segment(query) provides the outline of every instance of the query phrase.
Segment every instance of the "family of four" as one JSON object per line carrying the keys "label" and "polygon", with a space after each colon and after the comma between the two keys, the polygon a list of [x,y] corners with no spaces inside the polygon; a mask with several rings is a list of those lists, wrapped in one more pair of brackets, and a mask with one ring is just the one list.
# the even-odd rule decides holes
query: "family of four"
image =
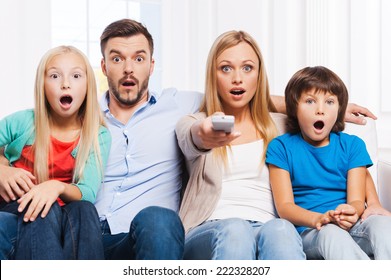
{"label": "family of four", "polygon": [[[35,108],[15,113],[0,120],[0,145],[3,149],[0,166],[0,259],[324,259],[391,259],[391,242],[386,238],[391,229],[391,214],[380,205],[373,182],[366,168],[372,164],[362,139],[343,133],[344,121],[361,122],[360,114],[375,117],[366,109],[348,102],[348,95],[345,85],[333,72],[324,67],[307,67],[297,72],[288,83],[284,97],[270,96],[264,60],[256,41],[244,31],[229,31],[219,36],[211,48],[207,62],[204,94],[167,89],[159,93],[149,91],[148,84],[154,69],[153,37],[141,23],[126,18],[109,24],[101,35],[100,42],[102,55],[101,68],[107,78],[109,89],[101,98],[99,108],[93,71],[85,55],[73,46],[61,46],[50,50],[43,56],[37,70],[35,86]],[[211,117],[216,114],[234,115],[235,121],[234,130],[230,133],[213,129]],[[285,130],[285,117],[281,113],[287,113],[288,133],[280,136]]]}

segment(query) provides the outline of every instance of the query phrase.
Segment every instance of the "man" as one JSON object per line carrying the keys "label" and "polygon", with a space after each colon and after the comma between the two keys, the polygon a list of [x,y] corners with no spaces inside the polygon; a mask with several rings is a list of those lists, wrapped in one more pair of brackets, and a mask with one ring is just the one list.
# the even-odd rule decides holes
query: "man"
{"label": "man", "polygon": [[[182,225],[177,213],[179,207],[182,178],[183,157],[177,144],[175,126],[180,117],[198,111],[203,94],[192,92],[180,92],[175,89],[168,89],[159,94],[150,92],[148,88],[149,77],[152,75],[154,67],[153,52],[154,48],[152,37],[146,28],[138,22],[128,19],[124,19],[111,23],[103,32],[101,38],[101,49],[103,57],[101,63],[102,71],[107,77],[109,89],[101,99],[101,107],[112,136],[112,144],[103,184],[97,196],[96,205],[101,223],[106,259],[181,259],[183,255],[184,233]],[[0,172],[0,196],[6,196],[10,192],[21,194],[27,187],[23,187],[28,178],[17,170],[13,171],[8,167],[1,167]],[[351,104],[346,120],[359,123],[362,119],[351,113],[359,113],[374,117],[367,109]],[[285,111],[284,98],[275,96],[273,100],[279,112]],[[4,223],[0,221],[0,230]]]}
{"label": "man", "polygon": [[96,205],[101,221],[106,258],[111,259],[182,259],[185,233],[177,213],[182,179],[182,156],[176,143],[175,126],[180,116],[197,111],[202,95],[198,93],[180,92],[174,89],[169,89],[157,94],[149,91],[148,86],[149,78],[154,69],[153,50],[153,40],[147,29],[136,21],[125,19],[110,24],[103,32],[101,39],[101,50],[103,57],[101,63],[102,71],[107,77],[109,89],[101,100],[101,105],[107,124],[114,139],[105,173],[105,179],[96,200]]}

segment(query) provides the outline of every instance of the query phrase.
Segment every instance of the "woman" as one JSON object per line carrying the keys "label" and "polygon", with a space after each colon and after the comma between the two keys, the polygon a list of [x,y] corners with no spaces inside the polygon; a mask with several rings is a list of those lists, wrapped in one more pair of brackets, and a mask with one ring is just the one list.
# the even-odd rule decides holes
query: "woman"
{"label": "woman", "polygon": [[[250,35],[242,31],[231,31],[223,34],[217,38],[210,51],[207,63],[205,95],[198,114],[183,117],[178,123],[176,129],[179,145],[185,155],[190,176],[188,184],[184,192],[180,213],[186,232],[185,259],[305,259],[300,238],[294,226],[285,220],[278,219],[275,211],[269,181],[268,169],[265,165],[265,154],[268,143],[277,135],[277,129],[274,123],[279,121],[276,113],[273,118],[269,111],[276,111],[270,97],[266,72],[264,62],[257,43]],[[213,129],[211,118],[215,113],[235,116],[234,132],[229,133]]]}

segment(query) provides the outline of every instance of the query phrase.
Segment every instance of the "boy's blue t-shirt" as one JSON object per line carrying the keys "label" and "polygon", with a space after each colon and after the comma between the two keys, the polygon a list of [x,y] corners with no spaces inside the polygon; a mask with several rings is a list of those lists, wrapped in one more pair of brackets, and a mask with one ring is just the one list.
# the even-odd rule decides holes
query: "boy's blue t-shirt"
{"label": "boy's blue t-shirt", "polygon": [[[324,213],[335,208],[340,204],[346,203],[347,199],[347,174],[350,169],[363,166],[370,167],[372,162],[366,148],[364,141],[358,137],[341,132],[337,133],[330,133],[330,141],[329,145],[322,147],[315,147],[306,142],[300,133],[296,134],[284,134],[272,140],[268,147],[266,158],[266,164],[272,164],[289,172],[292,184],[294,198],[296,205],[309,210],[320,213]],[[297,229],[300,233],[307,227],[298,226]]]}

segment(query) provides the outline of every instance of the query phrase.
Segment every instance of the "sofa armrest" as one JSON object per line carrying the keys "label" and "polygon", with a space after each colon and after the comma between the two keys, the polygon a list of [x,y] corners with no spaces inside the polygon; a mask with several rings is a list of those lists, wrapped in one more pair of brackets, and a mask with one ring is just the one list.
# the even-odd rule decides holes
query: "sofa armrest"
{"label": "sofa armrest", "polygon": [[378,153],[378,193],[379,199],[383,207],[390,211],[391,211],[391,149],[380,149]]}

